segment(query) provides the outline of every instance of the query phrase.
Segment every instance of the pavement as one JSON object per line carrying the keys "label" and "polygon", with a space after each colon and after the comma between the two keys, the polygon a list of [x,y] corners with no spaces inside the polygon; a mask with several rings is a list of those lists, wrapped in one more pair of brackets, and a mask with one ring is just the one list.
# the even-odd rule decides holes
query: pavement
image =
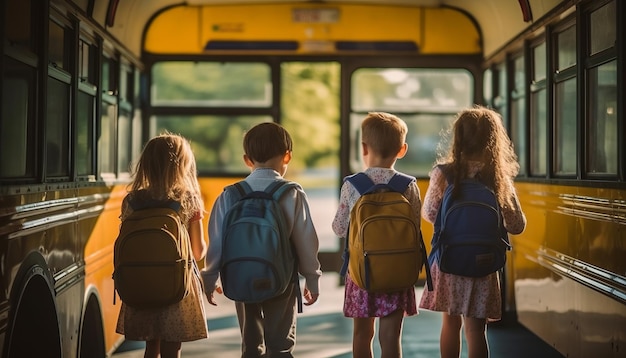
{"label": "pavement", "polygon": [[[330,272],[322,276],[320,287],[320,297],[314,305],[304,307],[304,312],[298,315],[297,340],[294,356],[300,358],[351,358],[352,323],[351,319],[344,317],[342,312],[343,298],[343,291],[338,274]],[[182,346],[182,358],[214,357],[225,358],[235,358],[240,356],[240,335],[233,302],[222,295],[216,297],[218,305],[212,306],[205,300],[209,333],[209,338],[192,342],[185,342]],[[524,358],[530,357],[559,358],[564,357],[513,319],[506,319],[501,322],[488,325],[488,335],[491,357]],[[403,357],[408,358],[430,358],[439,357],[439,335],[441,327],[441,313],[421,310],[417,316],[405,317],[402,337]],[[111,358],[142,358],[144,346],[143,342],[125,341]],[[380,349],[375,336],[374,345],[374,357],[380,357]],[[423,288],[417,286],[416,295],[419,303]],[[467,351],[464,345],[461,357],[467,357]]]}

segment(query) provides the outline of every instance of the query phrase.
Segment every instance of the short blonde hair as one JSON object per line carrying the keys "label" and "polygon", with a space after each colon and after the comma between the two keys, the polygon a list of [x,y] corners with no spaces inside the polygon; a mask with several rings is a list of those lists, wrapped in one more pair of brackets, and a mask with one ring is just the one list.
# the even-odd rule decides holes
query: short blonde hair
{"label": "short blonde hair", "polygon": [[362,135],[362,141],[374,152],[384,158],[390,158],[396,156],[401,149],[405,142],[408,130],[406,123],[401,119],[395,115],[383,112],[370,112],[364,119],[361,125]]}

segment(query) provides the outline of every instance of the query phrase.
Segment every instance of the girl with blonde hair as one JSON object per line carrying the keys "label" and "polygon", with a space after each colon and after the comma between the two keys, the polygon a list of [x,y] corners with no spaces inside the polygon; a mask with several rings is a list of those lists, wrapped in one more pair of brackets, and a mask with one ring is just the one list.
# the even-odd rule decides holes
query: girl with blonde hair
{"label": "girl with blonde hair", "polygon": [[207,249],[202,226],[203,204],[197,179],[195,159],[189,142],[180,135],[165,133],[151,139],[146,145],[136,166],[133,180],[129,187],[129,192],[122,203],[121,220],[129,216],[134,207],[148,206],[173,201],[180,203],[179,215],[188,230],[194,259],[194,273],[190,293],[177,303],[159,309],[139,309],[122,304],[118,320],[116,332],[124,335],[127,340],[146,341],[144,357],[157,358],[181,357],[181,342],[208,338],[208,332],[202,296],[202,288],[198,269],[196,262],[204,257]]}

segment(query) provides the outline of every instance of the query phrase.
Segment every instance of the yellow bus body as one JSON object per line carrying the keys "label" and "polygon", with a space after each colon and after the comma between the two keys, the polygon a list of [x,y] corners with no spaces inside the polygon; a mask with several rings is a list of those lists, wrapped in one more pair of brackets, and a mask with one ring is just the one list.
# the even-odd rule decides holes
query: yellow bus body
{"label": "yellow bus body", "polygon": [[464,13],[448,8],[422,8],[418,7],[342,4],[335,5],[294,3],[290,4],[249,4],[244,7],[235,5],[193,6],[174,7],[163,12],[154,18],[145,36],[144,51],[156,54],[207,54],[206,46],[212,41],[223,40],[236,42],[257,41],[295,41],[298,45],[295,54],[310,54],[331,52],[336,54],[334,44],[338,41],[406,41],[416,44],[419,54],[479,54],[481,50],[480,35],[475,25]]}

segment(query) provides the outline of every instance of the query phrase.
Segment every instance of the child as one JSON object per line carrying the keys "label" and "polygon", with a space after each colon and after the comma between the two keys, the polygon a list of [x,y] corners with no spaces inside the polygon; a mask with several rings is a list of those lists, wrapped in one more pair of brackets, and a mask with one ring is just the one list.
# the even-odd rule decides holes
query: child
{"label": "child", "polygon": [[[450,176],[457,184],[460,179],[477,177],[494,190],[501,207],[506,230],[513,234],[520,234],[525,229],[526,219],[521,208],[512,182],[519,170],[519,165],[511,143],[503,126],[500,116],[496,112],[483,107],[477,106],[461,112],[452,127],[452,141],[447,156],[440,159],[430,174],[430,182],[424,201],[423,218],[431,223],[435,222],[447,184],[446,175]],[[470,358],[489,357],[489,352],[485,333],[487,322],[501,319],[501,307],[500,284],[497,272],[478,278],[465,277],[440,272],[437,262],[432,262],[431,269],[434,291],[424,291],[419,307],[425,309],[443,312],[443,320],[440,342],[441,356],[458,358],[461,350],[460,328],[463,324]]]}
{"label": "child", "polygon": [[[292,357],[296,339],[296,316],[297,290],[295,284],[291,283],[284,294],[258,304],[235,303],[242,337],[242,357]],[[243,160],[252,172],[245,180],[253,190],[263,190],[275,181],[282,180],[292,156],[292,140],[288,132],[278,124],[267,122],[255,126],[246,133],[243,141],[244,153]],[[299,272],[306,280],[303,294],[306,306],[317,302],[319,294],[320,264],[318,258],[318,238],[310,215],[307,198],[300,186],[296,189],[291,189],[282,196],[280,203],[288,223],[291,241],[295,250],[299,266]],[[222,225],[225,215],[234,201],[229,191],[224,191],[216,200],[211,213],[209,223],[209,247],[206,258],[206,265],[202,273],[206,295],[210,304],[215,305],[214,291],[221,292],[216,285],[221,265],[222,235],[225,229]]]}
{"label": "child", "polygon": [[[379,340],[383,357],[401,357],[401,330],[404,316],[417,315],[415,292],[413,288],[393,293],[371,293],[357,286],[348,274],[345,279],[345,287],[344,316],[353,318],[353,357],[372,357],[372,341],[374,336],[375,318],[379,316]],[[370,177],[375,184],[388,183],[396,172],[394,168],[395,162],[406,154],[408,146],[405,141],[408,129],[405,122],[393,115],[386,113],[369,113],[361,124],[362,136],[362,150],[365,169],[364,173]],[[351,183],[345,181],[341,189],[339,206],[332,224],[333,231],[340,237],[346,237],[348,232],[350,212],[360,195]],[[416,218],[420,217],[420,194],[417,185],[413,182],[404,194],[408,199],[415,212]]]}
{"label": "child", "polygon": [[[130,186],[130,191],[123,201],[121,216],[122,221],[132,212],[131,204],[137,204],[148,201],[156,201],[165,202],[173,199],[181,204],[180,213],[189,233],[194,259],[199,260],[203,258],[206,250],[202,225],[203,205],[197,180],[195,159],[189,143],[186,139],[178,135],[166,133],[153,138],[145,146],[136,167],[134,179]],[[181,342],[202,339],[208,337],[208,332],[202,296],[202,291],[199,271],[194,260],[195,279],[189,294],[178,303],[159,309],[135,309],[122,303],[116,331],[130,340],[146,341],[145,357],[180,357]]]}

